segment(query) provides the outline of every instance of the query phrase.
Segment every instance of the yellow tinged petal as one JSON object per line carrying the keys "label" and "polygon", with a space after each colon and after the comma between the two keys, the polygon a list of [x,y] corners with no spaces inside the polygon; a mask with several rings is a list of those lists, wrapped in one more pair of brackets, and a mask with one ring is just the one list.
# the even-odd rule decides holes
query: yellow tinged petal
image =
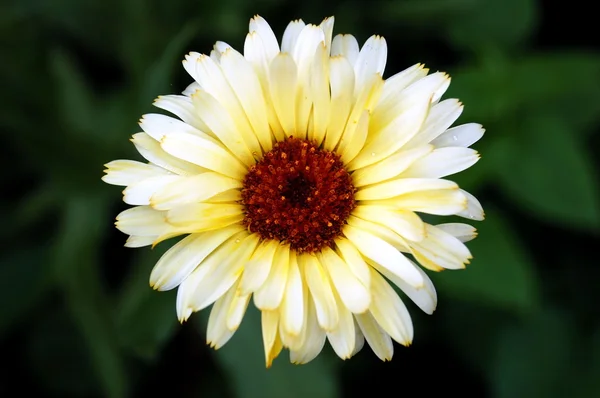
{"label": "yellow tinged petal", "polygon": [[274,260],[275,254],[279,245],[279,242],[275,240],[264,240],[257,248],[252,256],[248,261],[245,266],[244,272],[241,279],[240,286],[240,294],[244,295],[253,293],[257,290],[264,284],[268,277]]}
{"label": "yellow tinged petal", "polygon": [[272,365],[272,361],[278,356],[282,348],[281,342],[278,331],[279,317],[279,312],[275,310],[273,311],[261,311],[261,320],[263,343],[265,355],[266,367],[268,368]]}
{"label": "yellow tinged petal", "polygon": [[133,205],[151,205],[151,197],[158,191],[160,191],[171,184],[187,177],[170,174],[166,175],[159,175],[147,178],[129,186],[123,191],[123,201],[128,204]]}
{"label": "yellow tinged petal", "polygon": [[307,254],[301,254],[298,259],[300,267],[303,268],[304,274],[308,288],[314,301],[317,319],[320,326],[325,330],[330,331],[336,328],[338,323],[338,311],[336,302],[333,291],[333,287],[330,282],[328,275],[319,261],[315,256]]}
{"label": "yellow tinged petal", "polygon": [[283,298],[287,282],[290,264],[290,249],[289,245],[282,245],[280,244],[275,254],[269,274],[263,285],[254,293],[254,303],[256,307],[262,310],[274,310],[278,308]]}
{"label": "yellow tinged petal", "polygon": [[349,266],[330,248],[326,246],[318,255],[319,260],[327,270],[332,282],[344,305],[353,313],[362,313],[368,309],[371,301],[369,287],[362,284],[360,280],[353,274]]}
{"label": "yellow tinged petal", "polygon": [[286,28],[283,35],[281,45],[281,52],[285,52],[292,53],[296,45],[299,36],[301,32],[305,27],[305,23],[300,19],[290,22]]}
{"label": "yellow tinged petal", "polygon": [[313,127],[308,129],[308,139],[316,143],[317,146],[320,146],[325,137],[329,121],[331,104],[329,84],[329,60],[328,49],[323,43],[317,47],[311,68],[310,75],[310,85],[311,97],[313,101]]}
{"label": "yellow tinged petal", "polygon": [[351,136],[344,134],[340,143],[340,148],[342,148],[339,152],[341,155],[341,159],[344,164],[347,164],[359,154],[363,147],[367,139],[370,113],[365,109],[360,117],[357,121],[348,121],[356,125],[349,128],[352,132]]}
{"label": "yellow tinged petal", "polygon": [[130,236],[129,236],[124,245],[125,247],[132,248],[137,248],[152,245],[157,236],[138,236],[132,235]]}
{"label": "yellow tinged petal", "polygon": [[354,87],[355,82],[354,71],[351,65],[346,58],[339,56],[330,58],[330,71],[331,103],[329,121],[324,144],[324,148],[329,151],[333,151],[338,144],[344,130],[352,108]]}
{"label": "yellow tinged petal", "polygon": [[406,148],[414,148],[429,143],[440,135],[445,131],[456,121],[463,111],[463,105],[456,99],[447,99],[432,106],[420,132],[405,145]]}
{"label": "yellow tinged petal", "polygon": [[411,241],[421,241],[425,236],[425,225],[419,216],[410,211],[398,210],[393,210],[384,206],[370,205],[359,205],[354,210],[352,215],[384,226],[395,232],[399,235]]}
{"label": "yellow tinged petal", "polygon": [[396,250],[407,253],[411,252],[408,244],[406,240],[388,228],[378,224],[350,215],[347,221],[348,224],[360,229],[368,232],[382,239],[393,246]]}
{"label": "yellow tinged petal", "polygon": [[348,266],[352,272],[356,277],[365,287],[370,288],[370,273],[369,268],[359,251],[356,248],[347,238],[338,238],[335,242],[340,256]]}
{"label": "yellow tinged petal", "polygon": [[463,269],[472,257],[470,252],[466,246],[457,238],[439,228],[426,224],[426,231],[427,237],[422,241],[411,244],[416,259],[424,264],[431,262],[443,268],[450,269]]}
{"label": "yellow tinged petal", "polygon": [[208,322],[206,336],[207,342],[213,349],[218,349],[228,342],[235,332],[235,329],[232,330],[227,327],[227,318],[228,310],[235,298],[236,285],[234,285],[221,297],[215,302],[211,310]]}
{"label": "yellow tinged petal", "polygon": [[297,364],[304,364],[313,360],[322,350],[325,343],[326,337],[325,331],[319,325],[317,318],[315,306],[311,298],[308,298],[307,303],[307,311],[305,332],[306,334],[302,346],[295,350],[290,349],[290,362]]}
{"label": "yellow tinged petal", "polygon": [[269,59],[274,58],[279,51],[279,45],[276,37],[270,26],[265,19],[257,15],[256,15],[250,20],[249,27],[249,32],[255,32],[259,36],[264,44],[265,53]]}
{"label": "yellow tinged petal", "polygon": [[212,132],[195,111],[191,100],[188,96],[178,95],[163,95],[165,96],[160,96],[154,101],[153,105],[159,108],[167,111],[179,117],[185,123],[207,134],[212,135]]}
{"label": "yellow tinged petal", "polygon": [[304,326],[305,310],[303,292],[303,283],[302,279],[296,258],[296,253],[291,250],[290,255],[288,277],[283,300],[281,306],[281,324],[285,332],[293,336],[299,336]]}
{"label": "yellow tinged petal", "polygon": [[239,204],[232,204],[190,203],[173,208],[167,212],[167,222],[177,228],[183,228],[190,232],[198,232],[218,229],[243,220],[243,206]]}
{"label": "yellow tinged petal", "polygon": [[325,40],[325,45],[328,51],[328,55],[331,47],[333,29],[335,20],[333,16],[331,16],[324,19],[319,26],[323,31],[325,37],[324,42]]}
{"label": "yellow tinged petal", "polygon": [[460,223],[445,223],[436,225],[436,229],[437,228],[457,238],[462,242],[466,242],[471,240],[475,238],[477,234],[476,228],[468,224]]}
{"label": "yellow tinged petal", "polygon": [[396,74],[385,80],[383,91],[378,106],[378,112],[383,111],[390,107],[396,106],[399,93],[413,83],[427,75],[428,71],[423,64],[416,64]]}
{"label": "yellow tinged petal", "polygon": [[195,164],[189,162],[175,155],[170,154],[162,148],[160,143],[145,133],[135,133],[131,140],[140,154],[147,160],[157,166],[176,174],[183,175],[194,175],[205,171],[206,169]]}
{"label": "yellow tinged petal", "polygon": [[369,186],[359,190],[356,194],[355,198],[360,201],[365,200],[379,200],[393,198],[410,193],[424,191],[447,190],[458,190],[458,185],[452,181],[433,178],[401,178]]}
{"label": "yellow tinged petal", "polygon": [[155,210],[148,206],[138,206],[123,211],[117,215],[115,224],[118,229],[125,234],[141,236],[156,236],[161,234],[168,226],[166,219],[166,212]]}
{"label": "yellow tinged petal", "polygon": [[372,75],[377,74],[383,76],[387,59],[387,44],[384,38],[380,36],[374,35],[367,39],[360,51],[354,66],[356,78],[356,92],[357,96],[360,95],[360,92],[370,79]]}
{"label": "yellow tinged petal", "polygon": [[466,199],[466,204],[461,211],[456,213],[456,215],[474,220],[480,221],[485,218],[485,214],[481,204],[477,199],[477,198],[468,192],[461,189],[460,192]]}
{"label": "yellow tinged petal", "polygon": [[116,160],[105,164],[106,169],[103,171],[107,174],[102,177],[103,181],[109,184],[123,186],[131,185],[141,181],[147,178],[163,175],[169,175],[168,171],[155,165],[131,160]]}
{"label": "yellow tinged petal", "polygon": [[384,361],[391,361],[393,354],[393,345],[392,340],[389,335],[381,328],[370,312],[362,314],[356,314],[355,318],[369,345],[378,358]]}
{"label": "yellow tinged petal", "polygon": [[467,199],[464,193],[458,189],[436,189],[432,190],[417,191],[405,194],[389,199],[381,200],[363,201],[362,203],[368,205],[376,205],[390,207],[398,209],[437,215],[461,215],[467,208]]}
{"label": "yellow tinged petal", "polygon": [[251,294],[243,295],[239,295],[239,278],[238,281],[231,289],[234,289],[236,293],[235,294],[230,305],[227,313],[226,324],[227,328],[231,331],[235,331],[240,325],[245,313],[250,300]]}
{"label": "yellow tinged petal", "polygon": [[285,133],[288,137],[293,135],[295,136],[296,123],[295,102],[295,94],[297,90],[297,85],[298,71],[295,63],[291,55],[287,53],[279,53],[270,64],[269,75],[270,92],[274,108],[283,129]]}
{"label": "yellow tinged petal", "polygon": [[347,59],[350,65],[353,67],[358,57],[360,51],[358,43],[355,37],[349,34],[338,34],[333,38],[331,48],[331,57],[341,56],[340,55]]}
{"label": "yellow tinged petal", "polygon": [[352,313],[347,309],[341,301],[340,297],[334,292],[335,297],[339,313],[339,321],[337,327],[333,330],[326,333],[329,341],[336,354],[342,359],[347,359],[351,357],[354,351],[356,342],[355,325]]}

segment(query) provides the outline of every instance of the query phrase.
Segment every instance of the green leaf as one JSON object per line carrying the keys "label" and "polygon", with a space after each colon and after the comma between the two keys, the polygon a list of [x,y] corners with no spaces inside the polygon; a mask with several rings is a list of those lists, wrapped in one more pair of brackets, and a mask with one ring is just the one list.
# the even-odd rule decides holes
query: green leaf
{"label": "green leaf", "polygon": [[[232,388],[237,398],[298,398],[302,397],[327,398],[340,397],[336,371],[327,361],[323,353],[311,362],[304,365],[293,365],[285,360],[285,350],[269,369],[265,369],[264,353],[262,339],[260,313],[250,304],[240,328],[226,345],[215,352],[215,359],[232,382]],[[209,311],[204,311],[204,328]]]}
{"label": "green leaf", "polygon": [[115,315],[117,331],[120,343],[125,349],[146,360],[154,360],[160,351],[177,329],[177,322],[175,306],[176,300],[176,290],[165,292],[154,291],[148,284],[150,273],[156,262],[169,246],[166,242],[153,249],[146,248],[138,249],[139,254],[134,262],[134,267],[120,293],[115,307],[117,311]]}
{"label": "green leaf", "polygon": [[99,270],[100,246],[103,234],[112,218],[107,213],[107,204],[103,198],[96,196],[76,196],[67,201],[62,228],[59,232],[55,248],[54,272],[63,290],[68,308],[85,341],[90,357],[104,396],[111,398],[126,397],[128,390],[127,378],[124,372],[123,364],[110,316],[108,301],[102,287]]}
{"label": "green leaf", "polygon": [[437,287],[444,293],[462,299],[508,310],[519,313],[528,313],[537,306],[540,300],[540,293],[536,275],[534,265],[528,254],[517,240],[510,226],[505,222],[502,214],[498,210],[486,208],[486,220],[477,225],[479,235],[475,240],[467,244],[472,252],[473,258],[465,270],[447,271],[431,275]]}
{"label": "green leaf", "polygon": [[510,147],[496,164],[496,170],[501,188],[526,210],[542,219],[572,227],[597,230],[600,226],[600,197],[598,177],[594,172],[589,151],[560,119],[553,118],[548,115],[533,115],[520,125],[510,141]]}
{"label": "green leaf", "polygon": [[489,47],[503,47],[510,48],[523,45],[535,29],[538,17],[537,5],[535,0],[473,0],[470,7],[458,14],[448,17],[448,30],[450,41],[460,47],[471,50]]}
{"label": "green leaf", "polygon": [[491,374],[491,380],[495,398],[560,398],[571,395],[572,387],[568,381],[571,371],[572,349],[570,342],[574,336],[570,327],[571,323],[559,313],[548,311],[543,311],[535,316],[528,318],[526,323],[507,328],[499,338],[496,355]]}

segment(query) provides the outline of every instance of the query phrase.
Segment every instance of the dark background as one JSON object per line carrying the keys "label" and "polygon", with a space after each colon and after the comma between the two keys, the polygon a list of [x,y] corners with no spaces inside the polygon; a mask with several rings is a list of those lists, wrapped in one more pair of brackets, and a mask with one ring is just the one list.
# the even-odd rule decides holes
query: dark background
{"label": "dark background", "polygon": [[[0,3],[0,95],[1,223],[0,282],[0,396],[30,395],[40,397],[144,397],[155,394],[171,397],[350,397],[385,393],[393,396],[447,394],[503,398],[600,397],[600,310],[598,306],[600,210],[599,185],[600,57],[597,13],[584,1],[485,0],[305,1],[262,0],[253,2],[237,0],[5,0]],[[476,146],[483,159],[456,180],[480,199],[486,210],[486,220],[477,224],[480,236],[469,245],[475,257],[467,270],[433,274],[440,300],[436,314],[427,316],[408,303],[417,330],[411,348],[397,347],[392,363],[380,363],[367,346],[351,361],[338,360],[328,345],[316,360],[305,366],[289,365],[285,351],[270,369],[265,371],[257,311],[249,311],[239,331],[225,347],[215,352],[205,345],[204,332],[208,311],[196,314],[184,326],[176,322],[174,292],[158,293],[148,287],[149,271],[168,243],[153,249],[123,249],[125,237],[112,226],[115,214],[124,209],[119,189],[100,182],[104,163],[117,158],[138,158],[128,138],[138,130],[136,122],[143,113],[154,112],[151,101],[160,94],[180,93],[191,81],[179,63],[187,51],[209,52],[215,40],[224,40],[241,51],[250,18],[257,13],[267,19],[279,38],[291,18],[317,23],[330,14],[336,17],[335,33],[353,33],[361,43],[372,34],[384,35],[389,47],[386,77],[420,61],[433,70],[448,71],[454,80],[446,97],[461,98],[466,108],[458,123],[481,122],[488,132]]]}

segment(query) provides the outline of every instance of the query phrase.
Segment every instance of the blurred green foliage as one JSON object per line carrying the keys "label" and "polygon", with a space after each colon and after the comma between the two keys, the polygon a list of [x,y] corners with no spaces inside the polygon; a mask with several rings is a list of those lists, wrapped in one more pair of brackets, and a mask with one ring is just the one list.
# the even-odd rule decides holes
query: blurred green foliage
{"label": "blurred green foliage", "polygon": [[[8,0],[0,4],[0,42],[4,59],[0,64],[2,155],[2,251],[0,255],[0,332],[5,369],[0,378],[0,396],[11,396],[23,386],[37,396],[118,398],[158,393],[189,397],[343,397],[396,389],[405,394],[405,384],[425,386],[431,393],[461,392],[498,398],[600,397],[600,327],[596,293],[600,272],[596,250],[600,228],[599,165],[600,55],[589,41],[576,42],[585,30],[557,36],[551,29],[568,9],[531,0],[348,0],[291,2],[265,0],[249,3],[238,0],[205,1],[113,0]],[[209,52],[214,41],[223,40],[241,49],[249,18],[257,13],[267,18],[278,35],[294,17],[317,23],[327,15],[336,15],[336,32],[354,33],[362,42],[372,33],[385,35],[390,51],[387,76],[420,61],[454,77],[448,96],[459,98],[467,105],[460,122],[482,122],[488,131],[476,146],[484,158],[475,167],[457,177],[458,182],[481,199],[487,214],[478,238],[470,244],[475,258],[467,270],[433,275],[441,299],[436,315],[427,318],[412,306],[417,338],[409,350],[398,346],[392,363],[379,363],[367,348],[348,363],[336,359],[329,348],[311,364],[297,368],[280,358],[270,370],[265,370],[257,312],[250,311],[232,341],[216,353],[204,346],[203,337],[208,311],[198,314],[183,326],[176,322],[174,293],[157,293],[148,288],[149,271],[169,243],[153,249],[124,250],[124,238],[110,223],[121,208],[119,190],[101,183],[102,164],[117,158],[137,158],[127,138],[137,131],[137,118],[151,110],[151,100],[161,94],[178,93],[190,82],[179,62],[187,51]]]}

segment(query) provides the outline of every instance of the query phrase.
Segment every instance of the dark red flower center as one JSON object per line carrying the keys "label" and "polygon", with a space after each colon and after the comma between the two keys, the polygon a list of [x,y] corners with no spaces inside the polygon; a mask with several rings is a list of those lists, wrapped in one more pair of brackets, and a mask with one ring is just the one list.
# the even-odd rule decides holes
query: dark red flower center
{"label": "dark red flower center", "polygon": [[251,167],[245,178],[242,193],[242,203],[245,207],[245,217],[243,222],[251,232],[257,233],[264,239],[276,239],[290,244],[291,248],[299,252],[316,252],[327,245],[332,245],[335,238],[341,235],[341,230],[355,205],[354,195],[355,191],[351,178],[337,154],[317,148],[314,144],[309,141],[290,137],[284,141],[276,143],[271,151],[265,154],[263,158]]}

